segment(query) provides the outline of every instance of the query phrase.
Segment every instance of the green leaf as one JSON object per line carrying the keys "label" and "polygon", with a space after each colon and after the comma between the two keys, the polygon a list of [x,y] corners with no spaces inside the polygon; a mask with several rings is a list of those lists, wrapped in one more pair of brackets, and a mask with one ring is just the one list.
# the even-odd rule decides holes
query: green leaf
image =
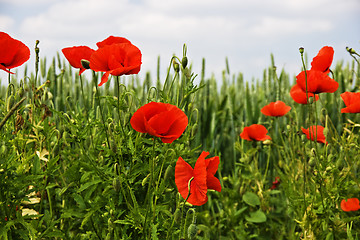
{"label": "green leaf", "polygon": [[250,212],[250,216],[245,216],[245,219],[249,222],[257,223],[261,223],[266,222],[267,218],[264,212],[263,213],[260,209],[254,212]]}
{"label": "green leaf", "polygon": [[260,200],[258,196],[254,193],[250,192],[245,192],[245,193],[242,198],[245,203],[249,205],[254,207],[258,205],[260,205]]}

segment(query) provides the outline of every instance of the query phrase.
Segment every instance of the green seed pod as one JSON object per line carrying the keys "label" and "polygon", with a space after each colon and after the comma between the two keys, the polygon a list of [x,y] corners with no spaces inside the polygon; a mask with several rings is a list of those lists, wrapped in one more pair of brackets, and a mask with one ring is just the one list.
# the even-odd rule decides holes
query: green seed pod
{"label": "green seed pod", "polygon": [[188,238],[190,239],[194,239],[197,234],[197,228],[196,224],[193,223],[189,225],[188,230]]}

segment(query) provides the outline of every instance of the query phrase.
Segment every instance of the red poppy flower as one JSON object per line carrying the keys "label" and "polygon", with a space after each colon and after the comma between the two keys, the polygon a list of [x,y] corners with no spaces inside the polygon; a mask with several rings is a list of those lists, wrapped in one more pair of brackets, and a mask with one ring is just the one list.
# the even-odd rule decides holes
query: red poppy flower
{"label": "red poppy flower", "polygon": [[107,45],[109,45],[121,43],[128,43],[132,44],[131,43],[128,39],[121,37],[109,36],[109,37],[102,41],[97,43],[98,48],[101,48]]}
{"label": "red poppy flower", "polygon": [[341,113],[360,113],[360,93],[346,92],[345,92],[340,95],[342,98],[346,106],[346,107],[341,109]]}
{"label": "red poppy flower", "polygon": [[[220,181],[214,175],[218,169],[219,161],[219,157],[213,157],[208,159],[204,159],[210,154],[203,151],[199,157],[195,165],[194,169],[180,157],[179,157],[175,167],[175,182],[179,192],[184,199],[188,198],[187,200],[190,204],[199,206],[204,204],[208,201],[207,193],[207,189],[212,189],[220,192],[221,188]],[[192,180],[190,184],[190,196],[189,193],[189,182],[191,178]]]}
{"label": "red poppy flower", "polygon": [[299,74],[296,76],[297,82],[297,83],[301,89],[305,92],[306,92],[306,80],[307,78],[307,92],[316,94],[325,92],[330,93],[334,92],[338,89],[339,83],[329,77],[326,73],[311,69],[313,70],[307,70],[306,73],[307,77],[306,79],[305,76],[305,71],[303,71]]}
{"label": "red poppy flower", "polygon": [[[301,89],[298,84],[296,84],[291,88],[290,93],[291,96],[294,101],[300,104],[307,104],[306,96],[306,92]],[[312,93],[308,92],[308,97],[310,98],[311,96],[314,100],[314,96],[315,96],[315,100],[316,102],[319,98],[319,96]]]}
{"label": "red poppy flower", "polygon": [[264,115],[269,116],[279,117],[284,115],[288,112],[290,111],[291,107],[286,105],[284,102],[280,101],[275,101],[277,102],[272,102],[261,109],[261,111]]}
{"label": "red poppy flower", "polygon": [[81,60],[85,60],[90,61],[91,54],[96,51],[86,46],[75,46],[73,47],[63,48],[62,51],[64,55],[69,62],[72,67],[80,69],[79,74],[80,75],[86,70],[83,66],[81,62]]}
{"label": "red poppy flower", "polygon": [[280,177],[276,176],[278,177],[275,177],[275,181],[272,182],[272,185],[270,189],[273,190],[277,188],[280,183],[279,179],[280,181]]}
{"label": "red poppy flower", "polygon": [[[324,127],[320,125],[316,125],[318,126],[312,126],[310,127],[311,131],[311,139],[313,142],[315,138],[317,142],[327,144],[324,133],[323,134],[324,128]],[[307,139],[310,139],[310,132],[308,127],[308,129],[302,128],[302,132],[307,135]]]}
{"label": "red poppy flower", "polygon": [[153,136],[160,137],[163,143],[171,143],[175,140],[181,136],[187,126],[188,122],[188,118],[182,110],[175,106],[170,104],[157,102],[151,102],[139,108],[133,115],[130,121],[132,127],[137,131],[143,133],[147,133]]}
{"label": "red poppy flower", "polygon": [[341,202],[341,208],[342,210],[347,212],[350,211],[356,211],[360,209],[359,200],[358,198],[349,198],[351,199],[343,200]]}
{"label": "red poppy flower", "polygon": [[325,73],[329,73],[330,70],[329,69],[332,63],[333,59],[334,52],[333,48],[328,46],[324,46],[319,52],[316,57],[314,57],[312,62],[311,63],[311,69],[313,70],[320,71]]}
{"label": "red poppy flower", "polygon": [[90,58],[90,68],[95,71],[101,71],[105,72],[101,79],[101,83],[98,85],[100,86],[108,81],[109,74],[116,76],[133,74],[137,74],[140,70],[142,54],[138,48],[130,43],[115,43],[117,44],[106,45],[100,48],[93,53]]}
{"label": "red poppy flower", "polygon": [[1,69],[9,73],[10,73],[14,74],[8,70],[22,65],[24,63],[30,58],[30,51],[28,47],[20,41],[12,38],[8,34],[4,32],[0,32],[0,69]]}
{"label": "red poppy flower", "polygon": [[260,141],[271,140],[271,137],[267,135],[266,135],[268,131],[267,130],[263,125],[258,124],[254,124],[250,126],[244,128],[242,133],[240,135],[241,138],[250,141]]}

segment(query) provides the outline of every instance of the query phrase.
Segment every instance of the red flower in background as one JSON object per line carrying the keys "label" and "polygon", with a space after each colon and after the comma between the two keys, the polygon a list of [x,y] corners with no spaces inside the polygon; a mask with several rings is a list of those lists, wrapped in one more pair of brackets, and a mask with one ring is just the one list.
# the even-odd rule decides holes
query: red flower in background
{"label": "red flower in background", "polygon": [[360,113],[360,93],[346,92],[345,92],[340,95],[344,102],[346,106],[346,107],[341,109],[341,113]]}
{"label": "red flower in background", "polygon": [[341,202],[341,208],[342,210],[347,212],[350,211],[356,211],[360,209],[359,200],[358,198],[349,198],[351,199],[343,200]]}
{"label": "red flower in background", "polygon": [[313,142],[315,138],[317,142],[327,144],[324,133],[323,134],[324,128],[324,127],[320,125],[316,125],[318,126],[311,126],[311,127],[307,129],[303,128],[301,128],[303,133],[306,134],[308,140],[309,139],[310,141],[310,133],[309,129],[311,129],[311,139]]}
{"label": "red flower in background", "polygon": [[73,46],[75,47],[71,47],[63,48],[62,51],[64,55],[69,62],[72,67],[80,69],[79,74],[80,75],[86,70],[83,66],[81,62],[81,60],[85,60],[90,61],[91,54],[96,51],[86,46]]}
{"label": "red flower in background", "polygon": [[[301,89],[298,84],[296,84],[291,88],[290,93],[291,96],[294,101],[300,104],[307,104],[306,96],[306,92]],[[308,92],[308,96],[309,98],[312,97],[316,102],[319,98],[319,96],[315,94]],[[315,95],[315,99],[314,97]]]}
{"label": "red flower in background", "polygon": [[90,62],[90,68],[95,71],[100,71],[105,72],[101,79],[99,86],[107,82],[110,74],[116,76],[127,75],[132,74],[136,74],[140,71],[140,67],[142,63],[141,60],[142,55],[139,49],[135,46],[130,43],[116,43],[109,45],[105,45],[97,50],[91,55]]}
{"label": "red flower in background", "polygon": [[10,73],[14,74],[8,70],[22,65],[24,63],[30,58],[30,50],[25,44],[18,40],[14,39],[4,32],[0,32],[0,69],[1,69],[9,73]]}
{"label": "red flower in background", "polygon": [[334,51],[332,47],[328,46],[324,46],[318,53],[316,57],[314,57],[312,62],[311,63],[311,69],[314,70],[326,73],[329,73],[330,69],[329,69],[332,63],[333,59]]}
{"label": "red flower in background", "polygon": [[[206,159],[205,158],[210,154],[203,151],[197,160],[194,169],[180,157],[179,157],[175,167],[175,182],[179,192],[184,199],[188,198],[187,200],[190,204],[199,206],[204,204],[208,201],[207,192],[208,189],[212,189],[221,192],[221,188],[220,181],[214,175],[218,168],[219,162],[219,158],[218,156]],[[189,182],[191,179],[190,188],[190,196],[189,193]]]}
{"label": "red flower in background", "polygon": [[268,131],[267,130],[263,125],[258,124],[254,124],[250,126],[244,128],[242,133],[240,135],[241,138],[250,141],[260,141],[271,140],[271,137],[267,135],[266,135]]}
{"label": "red flower in background", "polygon": [[272,185],[270,189],[273,190],[277,188],[280,183],[280,177],[276,176],[278,177],[275,177],[275,181],[272,182]]}
{"label": "red flower in background", "polygon": [[143,133],[147,133],[153,136],[160,137],[163,143],[171,143],[175,140],[180,137],[186,128],[188,123],[188,119],[184,112],[180,109],[174,105],[169,104],[165,103],[155,102],[151,102],[139,108],[133,115],[130,121],[131,126],[137,131]]}
{"label": "red flower in background", "polygon": [[291,110],[291,107],[286,105],[284,102],[280,101],[275,101],[277,102],[272,102],[261,109],[261,111],[264,115],[269,116],[279,117],[284,115]]}
{"label": "red flower in background", "polygon": [[306,71],[306,78],[305,75],[305,71],[303,71],[299,74],[296,77],[297,81],[297,85],[305,92],[306,92],[306,79],[307,81],[307,92],[316,94],[325,92],[330,93],[334,92],[338,89],[339,83],[329,77],[326,73],[319,71],[311,69],[311,70]]}

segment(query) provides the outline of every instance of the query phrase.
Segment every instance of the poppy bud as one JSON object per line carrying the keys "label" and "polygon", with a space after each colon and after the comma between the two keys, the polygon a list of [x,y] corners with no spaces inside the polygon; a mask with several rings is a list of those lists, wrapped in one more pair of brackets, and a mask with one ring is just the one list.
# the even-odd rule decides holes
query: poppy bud
{"label": "poppy bud", "polygon": [[120,181],[118,177],[117,177],[113,179],[113,187],[116,192],[119,192],[120,188]]}
{"label": "poppy bud", "polygon": [[186,56],[185,55],[182,59],[182,67],[185,69],[188,63],[188,60]]}
{"label": "poppy bud", "polygon": [[308,163],[310,167],[314,167],[316,165],[315,158],[313,157],[311,157]]}
{"label": "poppy bud", "polygon": [[323,131],[323,133],[325,137],[326,138],[327,138],[329,133],[329,130],[326,126]]}
{"label": "poppy bud", "polygon": [[7,111],[11,111],[10,110],[14,104],[15,103],[15,99],[14,95],[10,95],[7,99],[7,104],[6,108],[7,106]]}
{"label": "poppy bud", "polygon": [[304,53],[304,49],[305,48],[301,47],[300,46],[299,51],[302,55]]}
{"label": "poppy bud", "polygon": [[311,104],[315,101],[314,100],[313,97],[309,97],[308,99],[308,103]]}
{"label": "poppy bud", "polygon": [[326,171],[331,171],[333,168],[331,166],[327,166],[329,167],[326,167]]}
{"label": "poppy bud", "polygon": [[189,239],[193,239],[197,234],[197,228],[196,224],[193,223],[189,225],[188,230],[188,237]]}
{"label": "poppy bud", "polygon": [[356,54],[356,51],[352,48],[346,47],[346,50],[351,54]]}
{"label": "poppy bud", "polygon": [[90,61],[89,61],[85,59],[81,59],[80,61],[83,68],[88,69],[90,69]]}
{"label": "poppy bud", "polygon": [[179,208],[177,208],[174,214],[174,220],[178,225],[180,223],[181,217],[181,212]]}
{"label": "poppy bud", "polygon": [[263,141],[263,144],[267,145],[271,145],[272,143],[272,141],[270,140],[267,140]]}
{"label": "poppy bud", "polygon": [[174,59],[173,61],[173,65],[174,71],[178,73],[180,70],[179,63],[177,63]]}
{"label": "poppy bud", "polygon": [[20,96],[21,99],[24,95],[24,88],[22,87],[20,87],[18,91],[18,95]]}
{"label": "poppy bud", "polygon": [[170,165],[169,165],[166,170],[164,176],[164,180],[166,180],[170,178],[173,174],[173,167]]}
{"label": "poppy bud", "polygon": [[35,52],[37,56],[38,55],[40,50],[38,47],[38,45],[40,41],[38,40],[36,40],[35,48]]}

